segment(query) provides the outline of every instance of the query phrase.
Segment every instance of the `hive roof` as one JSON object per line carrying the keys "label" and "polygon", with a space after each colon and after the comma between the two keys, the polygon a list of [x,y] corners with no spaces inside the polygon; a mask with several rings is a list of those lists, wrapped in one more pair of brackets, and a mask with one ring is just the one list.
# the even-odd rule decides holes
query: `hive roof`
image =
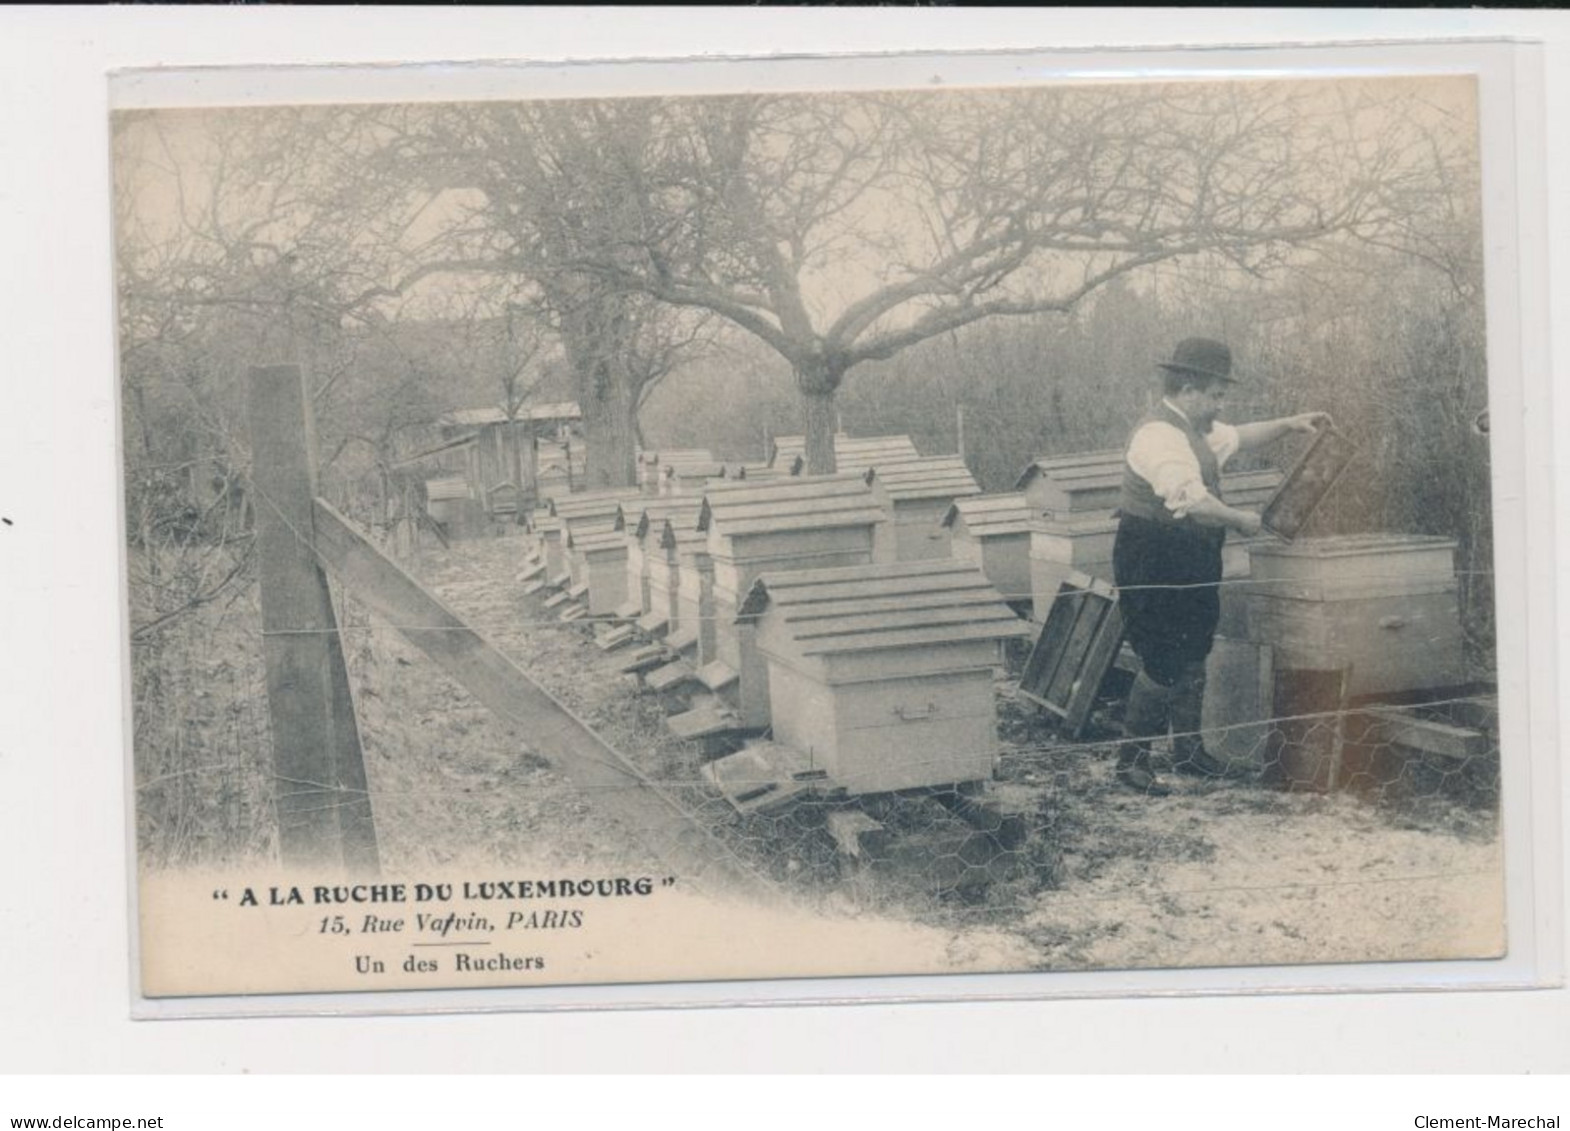
{"label": "hive roof", "polygon": [[887,519],[863,474],[849,472],[823,476],[798,476],[755,483],[744,480],[711,483],[705,491],[696,528],[722,537],[873,524]]}
{"label": "hive roof", "polygon": [[944,516],[943,525],[953,527],[962,519],[968,532],[974,537],[986,537],[1026,533],[1030,531],[1035,514],[1022,493],[1012,492],[957,499]]}
{"label": "hive roof", "polygon": [[1016,616],[977,566],[950,560],[931,560],[767,574],[755,581],[740,606],[737,619],[778,617],[784,632],[803,656],[920,648],[943,644],[1027,636],[1031,628]]}
{"label": "hive roof", "polygon": [[981,494],[981,489],[960,455],[919,458],[880,467],[872,472],[890,499],[896,502],[951,498]]}

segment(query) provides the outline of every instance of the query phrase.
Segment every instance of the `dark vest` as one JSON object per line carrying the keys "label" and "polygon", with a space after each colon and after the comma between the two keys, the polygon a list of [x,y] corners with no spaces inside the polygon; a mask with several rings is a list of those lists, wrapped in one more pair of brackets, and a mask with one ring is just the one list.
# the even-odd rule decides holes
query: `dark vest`
{"label": "dark vest", "polygon": [[[1147,481],[1136,473],[1128,463],[1126,446],[1120,504],[1121,513],[1169,525],[1214,531],[1215,527],[1202,527],[1189,518],[1177,519],[1167,508],[1164,502]],[[1162,422],[1175,426],[1184,434],[1198,462],[1205,487],[1216,499],[1222,499],[1220,465],[1205,439],[1186,418],[1163,402],[1141,420],[1130,434],[1130,445],[1135,434],[1147,423]]]}

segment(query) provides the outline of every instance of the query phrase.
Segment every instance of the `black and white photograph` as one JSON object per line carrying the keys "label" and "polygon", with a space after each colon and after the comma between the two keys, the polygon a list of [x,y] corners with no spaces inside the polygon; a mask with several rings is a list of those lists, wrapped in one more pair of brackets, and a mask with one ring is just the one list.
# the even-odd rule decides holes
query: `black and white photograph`
{"label": "black and white photograph", "polygon": [[1119,77],[514,99],[118,108],[110,124],[140,990],[146,997],[1493,960],[1509,953],[1500,781],[1513,751],[1501,742],[1478,82],[1466,73],[1270,77]]}

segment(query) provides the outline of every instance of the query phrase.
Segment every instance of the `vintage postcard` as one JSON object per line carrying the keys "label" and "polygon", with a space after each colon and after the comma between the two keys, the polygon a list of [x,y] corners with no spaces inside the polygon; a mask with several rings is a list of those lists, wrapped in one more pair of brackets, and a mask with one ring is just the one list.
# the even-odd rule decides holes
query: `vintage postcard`
{"label": "vintage postcard", "polygon": [[112,124],[140,976],[145,997],[1487,960],[1507,954],[1498,676],[1478,79],[1466,73],[851,83],[838,89],[117,109]]}

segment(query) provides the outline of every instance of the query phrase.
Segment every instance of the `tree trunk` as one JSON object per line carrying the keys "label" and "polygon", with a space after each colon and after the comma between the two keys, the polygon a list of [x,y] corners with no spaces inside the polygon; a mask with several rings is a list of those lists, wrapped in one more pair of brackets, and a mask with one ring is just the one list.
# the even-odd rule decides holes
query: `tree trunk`
{"label": "tree trunk", "polygon": [[560,329],[583,419],[586,450],[585,485],[589,490],[635,486],[635,421],[638,394],[629,371],[630,327],[622,296],[596,293],[588,287],[575,293],[564,289],[555,301],[560,311]]}
{"label": "tree trunk", "polygon": [[804,474],[831,474],[837,470],[834,442],[836,416],[835,395],[839,383],[838,376],[821,366],[808,367],[797,366],[796,377],[803,408],[803,428],[806,445]]}
{"label": "tree trunk", "polygon": [[635,450],[636,446],[635,413],[636,396],[631,393],[619,359],[607,357],[601,360],[599,367],[609,371],[603,379],[594,382],[598,396],[581,401],[584,418],[586,453],[585,477],[587,490],[636,486]]}

